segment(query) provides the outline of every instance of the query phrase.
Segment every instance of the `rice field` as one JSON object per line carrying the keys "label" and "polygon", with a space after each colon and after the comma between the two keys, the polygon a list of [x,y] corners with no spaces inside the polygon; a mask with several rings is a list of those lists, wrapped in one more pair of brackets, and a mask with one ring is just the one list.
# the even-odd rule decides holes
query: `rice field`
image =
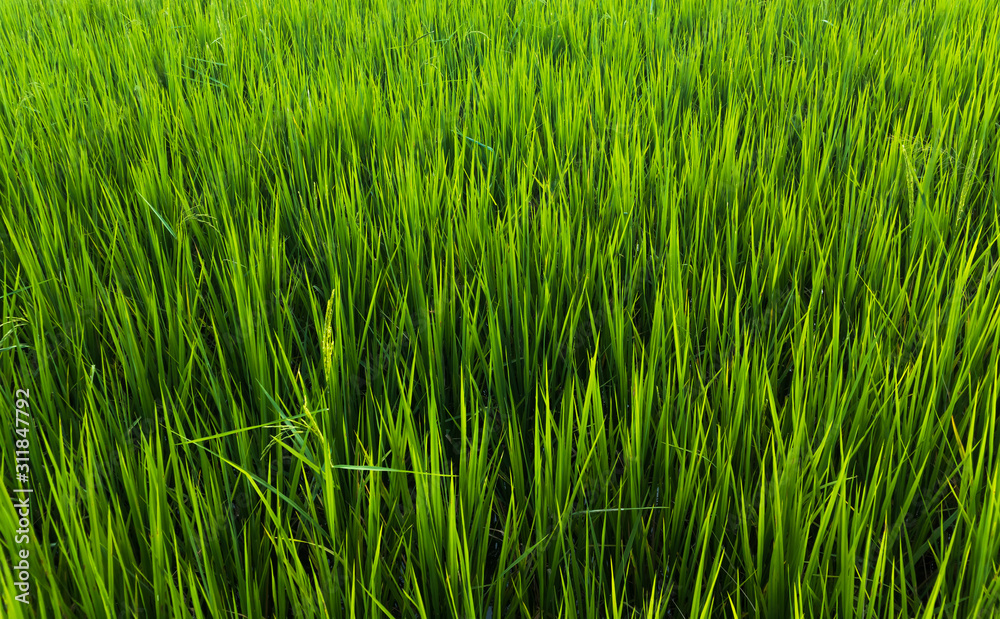
{"label": "rice field", "polygon": [[[1000,9],[987,0],[676,0],[419,0],[0,0],[0,428],[1,432],[0,570],[4,617],[398,618],[987,618],[1000,616],[1000,245]],[[16,506],[30,495],[30,517]]]}

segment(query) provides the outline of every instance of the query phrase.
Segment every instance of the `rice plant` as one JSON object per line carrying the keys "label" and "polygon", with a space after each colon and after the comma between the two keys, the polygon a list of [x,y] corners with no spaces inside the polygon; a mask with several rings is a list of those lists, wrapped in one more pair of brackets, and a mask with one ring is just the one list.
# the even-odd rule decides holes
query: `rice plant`
{"label": "rice plant", "polygon": [[[708,617],[985,618],[1000,615],[1000,272],[1000,11],[987,0],[926,1],[538,0],[342,0],[0,0],[0,372],[3,492],[15,498],[19,390],[30,390],[31,541],[19,543],[16,499],[0,502],[0,568],[4,617],[524,617]],[[20,550],[30,551],[30,598],[19,598]]]}

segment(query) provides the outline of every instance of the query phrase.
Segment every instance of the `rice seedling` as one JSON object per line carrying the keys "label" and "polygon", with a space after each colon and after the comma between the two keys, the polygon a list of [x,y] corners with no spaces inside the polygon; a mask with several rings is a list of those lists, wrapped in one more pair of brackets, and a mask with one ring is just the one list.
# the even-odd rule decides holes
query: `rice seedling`
{"label": "rice seedling", "polygon": [[[610,0],[343,1],[0,0],[0,371],[3,491],[32,488],[29,540],[14,500],[0,502],[0,569],[4,617],[697,617],[992,617],[1000,614],[1000,469],[997,417],[1000,398],[1000,149],[1000,14],[989,2],[695,1],[632,3]],[[16,428],[28,401],[17,390],[30,391],[30,477],[20,479]],[[30,554],[30,598],[19,597],[21,550]]]}

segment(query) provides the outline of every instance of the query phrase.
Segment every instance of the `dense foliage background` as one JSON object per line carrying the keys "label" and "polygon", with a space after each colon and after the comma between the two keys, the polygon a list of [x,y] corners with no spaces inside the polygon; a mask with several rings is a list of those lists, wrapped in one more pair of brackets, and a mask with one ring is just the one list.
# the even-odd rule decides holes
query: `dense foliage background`
{"label": "dense foliage background", "polygon": [[12,495],[15,388],[31,389],[33,528],[32,605],[12,601],[14,508],[0,503],[0,569],[5,617],[553,617],[988,617],[1000,611],[1000,514],[997,415],[1000,345],[999,12],[991,1],[474,1],[0,0],[0,236],[3,270],[0,370],[3,485]]}

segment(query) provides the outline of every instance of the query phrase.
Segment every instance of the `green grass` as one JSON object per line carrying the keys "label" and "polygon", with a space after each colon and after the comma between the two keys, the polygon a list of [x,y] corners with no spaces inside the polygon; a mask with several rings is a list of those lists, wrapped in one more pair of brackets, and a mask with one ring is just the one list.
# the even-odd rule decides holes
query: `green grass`
{"label": "green grass", "polygon": [[32,603],[14,602],[16,511],[0,501],[0,573],[5,617],[692,617],[988,618],[1000,614],[1000,273],[1000,14],[994,1],[522,1],[0,0],[0,371],[3,492],[13,497],[15,389],[31,392]]}

